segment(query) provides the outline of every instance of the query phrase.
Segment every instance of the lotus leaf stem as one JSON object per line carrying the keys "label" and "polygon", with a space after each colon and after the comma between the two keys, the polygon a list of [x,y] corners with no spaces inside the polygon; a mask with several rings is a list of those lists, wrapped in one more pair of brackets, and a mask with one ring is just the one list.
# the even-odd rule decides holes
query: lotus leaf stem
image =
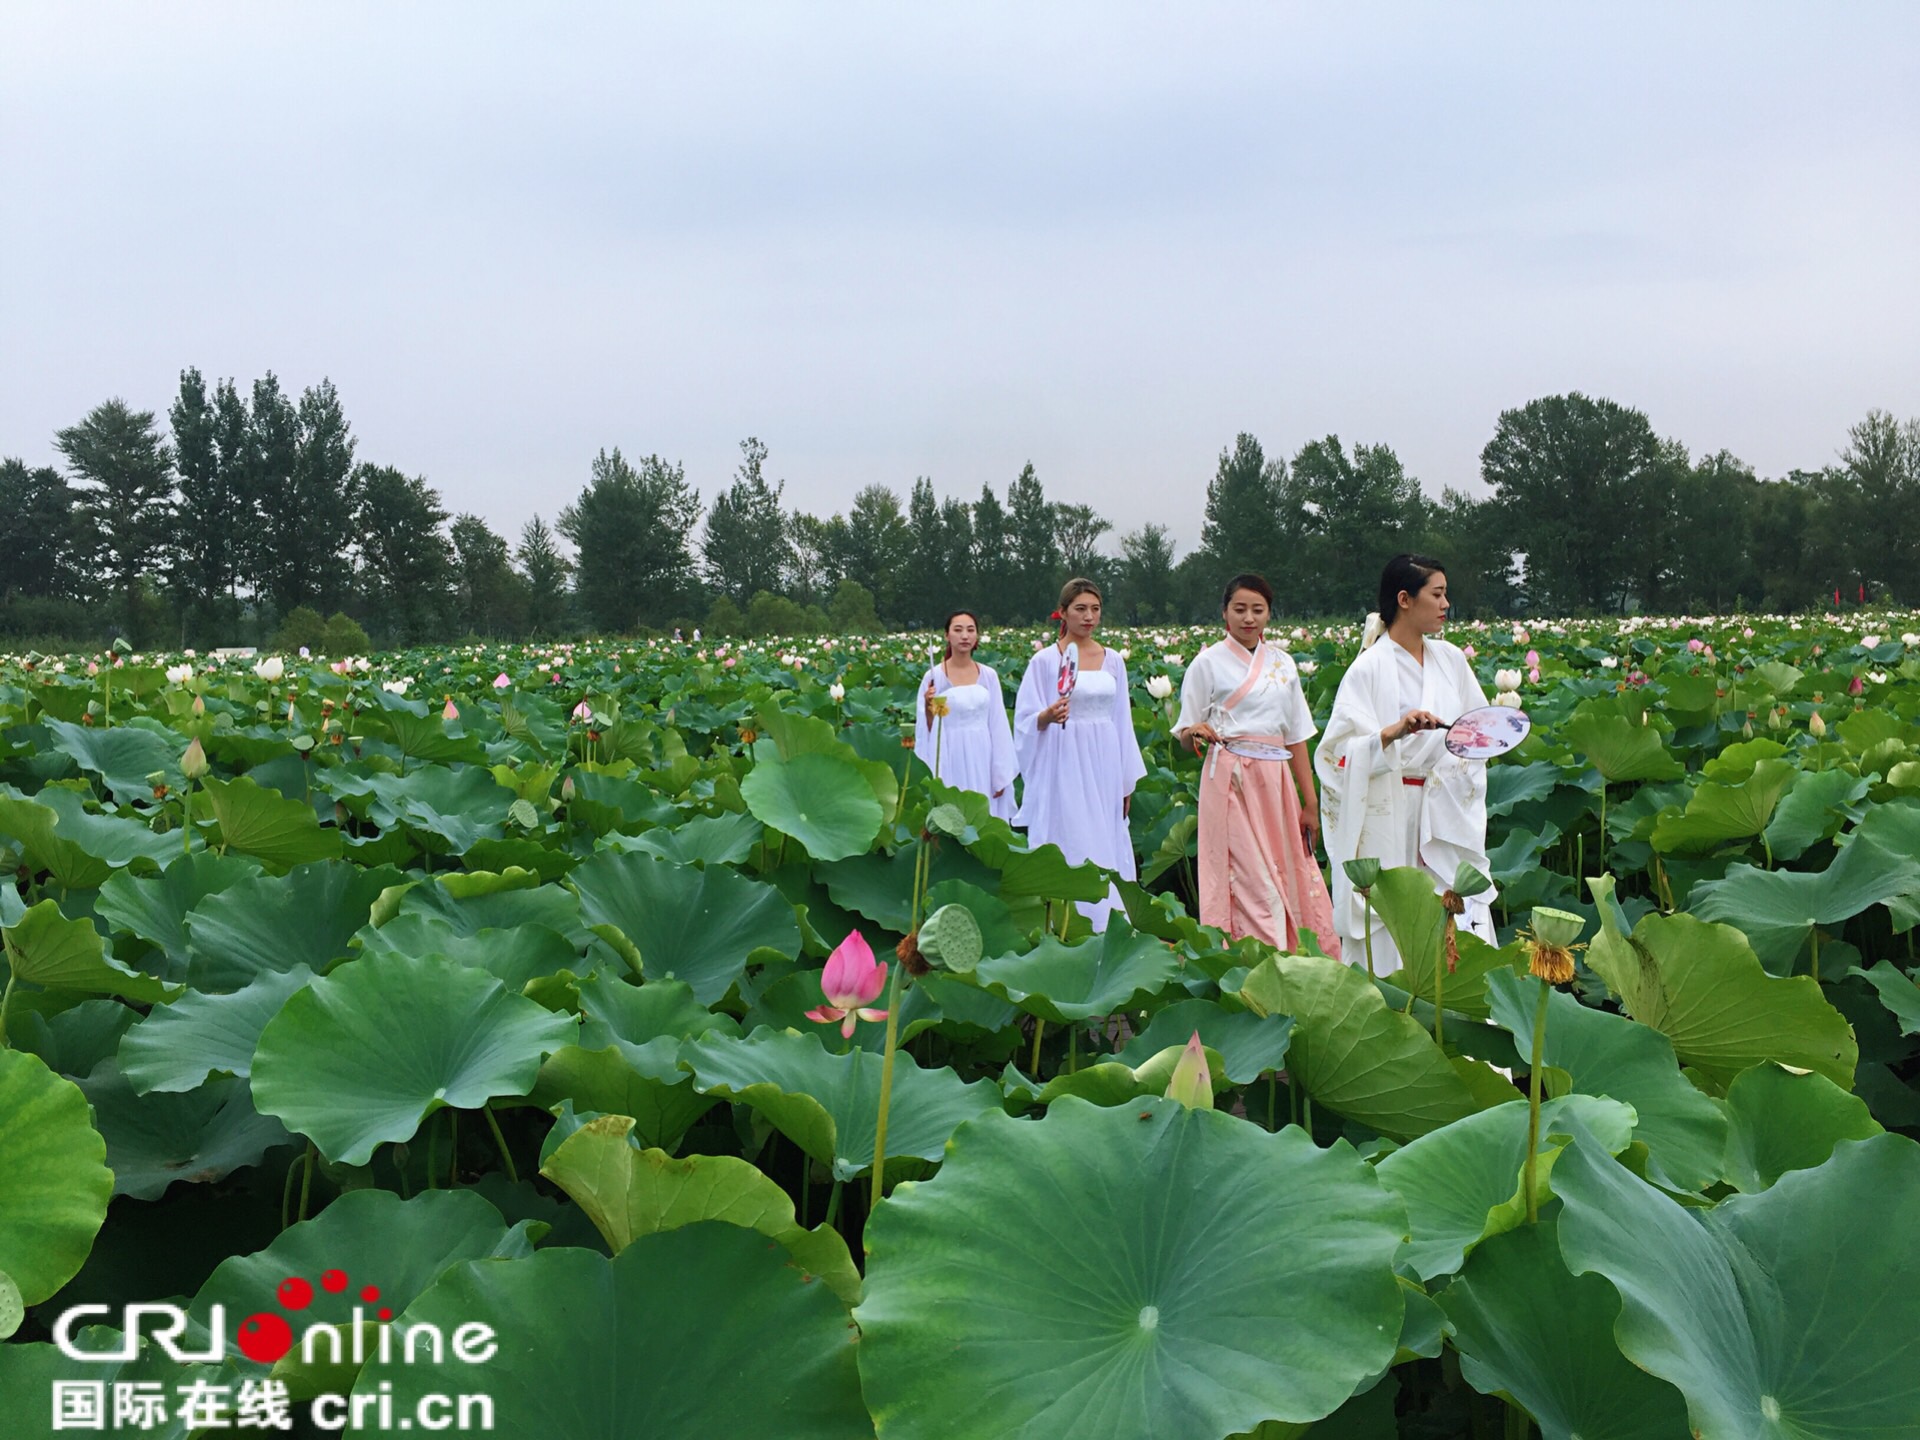
{"label": "lotus leaf stem", "polygon": [[1363,930],[1366,968],[1370,978],[1376,978],[1371,931],[1371,886],[1361,888],[1365,921]]}
{"label": "lotus leaf stem", "polygon": [[316,1160],[316,1150],[313,1142],[309,1140],[305,1156],[298,1211],[298,1218],[302,1223],[307,1219],[311,1187]]}
{"label": "lotus leaf stem", "polygon": [[884,1196],[884,1170],[892,1080],[898,1037],[898,1024],[904,962],[898,962],[894,967],[889,988],[886,1036],[876,1129],[870,1213]]}
{"label": "lotus leaf stem", "polygon": [[283,1185],[283,1192],[280,1216],[282,1232],[291,1224],[291,1208],[295,1173],[301,1168],[303,1158],[297,1157],[289,1163]]}
{"label": "lotus leaf stem", "polygon": [[428,1149],[426,1169],[426,1182],[428,1190],[438,1190],[437,1179],[437,1127],[428,1122]]}
{"label": "lotus leaf stem", "polygon": [[1811,976],[1817,984],[1820,979],[1820,931],[1816,924],[1811,928],[1809,937],[1811,946],[1810,967]]}
{"label": "lotus leaf stem", "polygon": [[840,1179],[836,1178],[832,1186],[825,1216],[823,1223],[829,1228],[834,1227],[837,1219],[844,1182]]}
{"label": "lotus leaf stem", "polygon": [[1536,1224],[1538,1220],[1538,1200],[1536,1184],[1542,1061],[1551,987],[1541,980],[1534,1021],[1529,1078],[1529,1115],[1527,1145],[1524,1167],[1524,1182],[1528,1224]]}
{"label": "lotus leaf stem", "polygon": [[10,943],[6,943],[5,949],[9,970],[8,979],[3,991],[0,991],[0,1049],[10,1048],[7,1029],[7,1020],[9,1007],[17,976],[17,967]]}
{"label": "lotus leaf stem", "polygon": [[1030,1064],[1033,1079],[1037,1084],[1039,1080],[1040,1053],[1042,1036],[1044,1029],[1044,1019],[1036,1014],[1033,1042]]}
{"label": "lotus leaf stem", "polygon": [[510,1183],[518,1183],[517,1170],[490,1103],[482,1105],[482,1110],[502,1158]]}
{"label": "lotus leaf stem", "polygon": [[450,1150],[448,1178],[449,1189],[458,1189],[458,1110],[449,1106],[448,1111],[449,1116]]}

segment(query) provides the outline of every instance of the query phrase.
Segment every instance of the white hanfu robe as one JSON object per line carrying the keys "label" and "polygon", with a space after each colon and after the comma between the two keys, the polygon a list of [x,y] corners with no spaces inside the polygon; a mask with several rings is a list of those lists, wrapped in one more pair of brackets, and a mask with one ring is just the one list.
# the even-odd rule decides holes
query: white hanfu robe
{"label": "white hanfu robe", "polygon": [[[1031,845],[1055,844],[1070,863],[1094,862],[1131,881],[1138,873],[1123,803],[1146,772],[1134,727],[1126,668],[1118,652],[1107,647],[1099,669],[1080,668],[1066,724],[1038,729],[1038,713],[1057,701],[1059,677],[1065,661],[1059,644],[1044,646],[1030,660],[1015,701],[1014,736],[1023,787],[1018,823],[1026,826]],[[1079,905],[1100,932],[1119,896],[1111,889],[1107,900]]]}
{"label": "white hanfu robe", "polygon": [[[1432,636],[1424,639],[1424,663],[1384,635],[1362,652],[1343,677],[1314,761],[1322,792],[1323,837],[1331,865],[1332,899],[1348,962],[1357,962],[1363,953],[1366,905],[1344,874],[1344,861],[1359,857],[1375,858],[1385,867],[1422,866],[1439,891],[1448,890],[1462,861],[1490,875],[1486,848],[1486,761],[1462,759],[1445,750],[1443,731],[1417,732],[1383,744],[1379,732],[1411,710],[1424,709],[1447,721],[1488,702],[1468,661],[1455,645]],[[1458,925],[1496,944],[1490,905],[1496,890],[1468,898]],[[1376,911],[1372,939],[1373,968],[1381,974],[1400,968],[1401,958]]]}
{"label": "white hanfu robe", "polygon": [[[1001,680],[991,667],[979,663],[977,681],[956,686],[940,663],[926,671],[916,693],[915,756],[946,784],[988,796],[990,813],[1011,823],[1017,810],[1012,784],[1018,769]],[[929,724],[926,712],[927,686],[947,699],[948,713]]]}

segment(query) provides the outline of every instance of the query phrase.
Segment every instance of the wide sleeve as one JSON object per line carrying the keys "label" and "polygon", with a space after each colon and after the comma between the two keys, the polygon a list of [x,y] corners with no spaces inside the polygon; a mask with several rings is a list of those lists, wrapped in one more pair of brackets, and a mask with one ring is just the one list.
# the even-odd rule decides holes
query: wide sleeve
{"label": "wide sleeve", "polygon": [[1284,734],[1289,745],[1310,740],[1317,732],[1297,666],[1289,657],[1287,662],[1288,678],[1281,699],[1284,716]]}
{"label": "wide sleeve", "polygon": [[1201,651],[1187,668],[1181,683],[1179,713],[1174,724],[1174,730],[1179,733],[1207,720],[1210,712],[1213,688],[1211,664],[1208,651]]}
{"label": "wide sleeve", "polygon": [[1345,874],[1344,863],[1356,857],[1377,761],[1387,760],[1379,734],[1384,722],[1378,718],[1376,691],[1382,658],[1364,650],[1341,679],[1328,724],[1315,751],[1314,764],[1322,795],[1323,837],[1330,864],[1330,887],[1336,916],[1349,916],[1353,889]]}
{"label": "wide sleeve", "polygon": [[1003,686],[996,671],[983,665],[981,682],[990,697],[989,729],[991,740],[990,763],[990,783],[993,795],[1003,792],[1010,787],[1018,771],[1013,735],[1009,724]]}
{"label": "wide sleeve", "polygon": [[1016,697],[1013,734],[1018,772],[1032,780],[1035,774],[1035,762],[1041,737],[1037,724],[1038,715],[1057,698],[1053,692],[1057,676],[1058,650],[1052,646],[1043,646],[1029,661]]}
{"label": "wide sleeve", "polygon": [[930,772],[933,768],[935,751],[933,730],[927,718],[925,698],[928,685],[933,683],[938,691],[939,672],[937,667],[929,669],[921,679],[914,693],[912,701],[914,713],[914,753]]}
{"label": "wide sleeve", "polygon": [[1118,728],[1122,779],[1121,795],[1130,795],[1139,781],[1146,775],[1146,766],[1140,748],[1133,717],[1132,698],[1125,663],[1116,650],[1108,649],[1105,667],[1115,677],[1119,702],[1113,709],[1113,721]]}

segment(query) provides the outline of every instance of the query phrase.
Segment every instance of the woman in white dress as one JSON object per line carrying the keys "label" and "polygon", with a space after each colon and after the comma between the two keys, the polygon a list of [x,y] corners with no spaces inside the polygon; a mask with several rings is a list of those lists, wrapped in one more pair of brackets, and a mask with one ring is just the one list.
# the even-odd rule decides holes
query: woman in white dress
{"label": "woman in white dress", "polygon": [[[1485,693],[1460,649],[1438,637],[1448,613],[1446,578],[1439,561],[1403,553],[1388,563],[1381,578],[1378,614],[1369,616],[1361,652],[1343,677],[1314,761],[1321,784],[1334,910],[1349,961],[1361,954],[1367,907],[1344,874],[1344,862],[1361,856],[1376,859],[1385,867],[1421,866],[1442,892],[1450,888],[1462,861],[1488,875],[1485,761],[1455,757],[1444,747],[1444,728],[1465,711],[1486,705]],[[1496,944],[1490,906],[1496,890],[1468,898],[1457,924]],[[1398,969],[1401,957],[1375,911],[1371,952],[1376,972]]]}
{"label": "woman in white dress", "polygon": [[[987,795],[991,814],[1011,822],[1016,811],[1012,786],[1016,771],[1015,750],[1001,682],[995,670],[974,658],[979,636],[977,617],[964,609],[949,616],[945,625],[946,651],[942,660],[927,671],[920,688],[916,719],[914,754],[945,784]],[[932,703],[944,696],[944,708]]]}
{"label": "woman in white dress", "polygon": [[1338,957],[1340,940],[1325,883],[1313,855],[1321,820],[1307,743],[1316,731],[1294,661],[1284,650],[1267,644],[1263,635],[1271,613],[1272,591],[1262,576],[1244,573],[1227,582],[1222,611],[1227,637],[1198,654],[1183,678],[1175,737],[1203,759],[1199,804],[1198,900],[1201,920],[1236,937],[1255,936],[1284,951],[1298,950],[1301,929],[1312,931],[1324,953]]}
{"label": "woman in white dress", "polygon": [[[1055,844],[1070,863],[1094,862],[1131,881],[1138,874],[1128,824],[1132,790],[1146,772],[1134,728],[1127,672],[1120,655],[1092,638],[1101,618],[1102,594],[1094,582],[1076,577],[1065,585],[1056,615],[1062,629],[1057,642],[1038,651],[1029,662],[1016,699],[1014,730],[1023,790],[1019,816],[1032,845]],[[1098,932],[1119,897],[1111,889],[1107,900],[1079,906]]]}

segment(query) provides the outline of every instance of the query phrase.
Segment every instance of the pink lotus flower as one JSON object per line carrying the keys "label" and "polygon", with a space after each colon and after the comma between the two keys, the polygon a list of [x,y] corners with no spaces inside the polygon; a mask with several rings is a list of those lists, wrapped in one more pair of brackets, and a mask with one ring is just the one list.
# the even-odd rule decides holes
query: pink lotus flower
{"label": "pink lotus flower", "polygon": [[571,713],[573,720],[583,722],[589,719],[592,713],[591,708],[584,699],[576,705]]}
{"label": "pink lotus flower", "polygon": [[1469,644],[1462,647],[1462,654],[1470,660],[1476,657],[1477,652],[1473,645]]}
{"label": "pink lotus flower", "polygon": [[1704,650],[1705,646],[1703,641],[1696,637],[1688,641],[1688,649],[1694,653],[1699,653]]}
{"label": "pink lotus flower", "polygon": [[496,676],[492,682],[493,688],[498,689],[507,689],[511,682],[506,673],[502,672]]}
{"label": "pink lotus flower", "polygon": [[1537,650],[1529,649],[1525,656],[1525,664],[1531,670],[1537,671],[1540,661]]}
{"label": "pink lotus flower", "polygon": [[1859,695],[1863,693],[1864,685],[1862,678],[1856,674],[1849,683],[1848,692],[1852,695]]}
{"label": "pink lotus flower", "polygon": [[446,700],[442,713],[444,721],[451,721],[457,719],[460,713],[455,704],[449,696]]}
{"label": "pink lotus flower", "polygon": [[805,1013],[807,1018],[818,1023],[841,1022],[842,1037],[851,1038],[858,1020],[881,1021],[887,1018],[887,1011],[867,1008],[886,988],[888,965],[884,962],[876,962],[870,947],[858,931],[852,931],[828,957],[822,977],[822,988],[827,1004]]}
{"label": "pink lotus flower", "polygon": [[1536,684],[1540,684],[1540,672],[1536,665],[1528,671],[1528,676],[1530,683]]}

